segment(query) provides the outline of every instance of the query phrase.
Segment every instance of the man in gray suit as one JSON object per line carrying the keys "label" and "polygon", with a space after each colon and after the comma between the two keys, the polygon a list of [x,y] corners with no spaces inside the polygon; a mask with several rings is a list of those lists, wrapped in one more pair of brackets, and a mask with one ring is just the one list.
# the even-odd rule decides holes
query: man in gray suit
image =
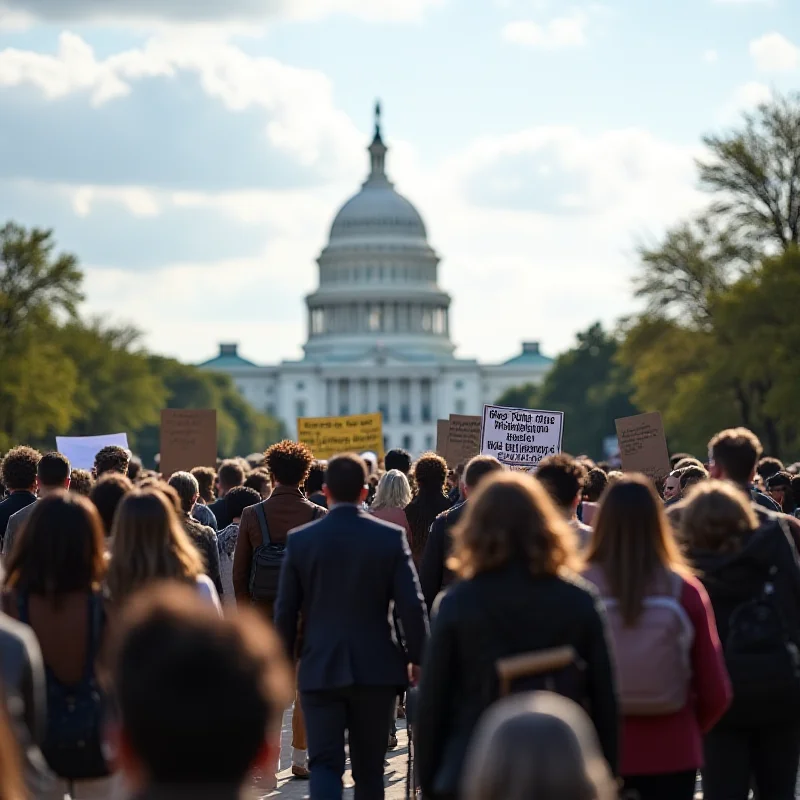
{"label": "man in gray suit", "polygon": [[[39,499],[60,490],[68,489],[70,484],[70,464],[66,456],[57,452],[51,452],[44,455],[39,461],[37,469],[37,495]],[[13,545],[19,533],[35,507],[35,502],[28,505],[12,515],[9,520],[3,544],[2,555],[6,560],[12,551]]]}

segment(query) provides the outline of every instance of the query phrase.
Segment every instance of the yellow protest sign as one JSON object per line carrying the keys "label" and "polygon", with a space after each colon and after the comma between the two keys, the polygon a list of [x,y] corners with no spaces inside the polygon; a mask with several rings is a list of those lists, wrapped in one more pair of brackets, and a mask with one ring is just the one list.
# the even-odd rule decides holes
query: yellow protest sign
{"label": "yellow protest sign", "polygon": [[298,431],[298,440],[309,446],[317,459],[327,459],[337,454],[349,452],[360,452],[370,451],[376,453],[381,460],[384,454],[382,426],[382,415],[378,413],[336,417],[310,418],[301,418],[297,419]]}

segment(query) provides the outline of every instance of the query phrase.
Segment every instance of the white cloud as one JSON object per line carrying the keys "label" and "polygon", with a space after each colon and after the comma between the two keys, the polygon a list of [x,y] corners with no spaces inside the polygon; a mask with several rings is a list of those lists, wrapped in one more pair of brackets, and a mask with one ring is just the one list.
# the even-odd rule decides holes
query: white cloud
{"label": "white cloud", "polygon": [[589,16],[586,12],[579,10],[574,10],[567,15],[553,18],[543,24],[530,20],[519,20],[508,23],[503,29],[502,34],[507,41],[517,44],[538,49],[553,50],[568,48],[581,47],[587,43],[587,31],[589,24]]}
{"label": "white cloud", "polygon": [[714,49],[710,49],[704,52],[703,58],[705,62],[710,64],[714,64],[718,62],[719,56],[718,51]]}
{"label": "white cloud", "polygon": [[757,68],[762,72],[770,73],[785,72],[790,72],[800,68],[800,48],[794,44],[780,33],[775,32],[761,37],[751,42],[749,50]]}
{"label": "white cloud", "polygon": [[721,5],[772,5],[775,0],[713,0],[714,3]]}
{"label": "white cloud", "polygon": [[755,81],[750,81],[736,88],[729,100],[723,105],[719,115],[720,121],[725,122],[732,120],[738,117],[744,112],[752,110],[765,103],[769,103],[773,98],[773,91],[768,85]]}

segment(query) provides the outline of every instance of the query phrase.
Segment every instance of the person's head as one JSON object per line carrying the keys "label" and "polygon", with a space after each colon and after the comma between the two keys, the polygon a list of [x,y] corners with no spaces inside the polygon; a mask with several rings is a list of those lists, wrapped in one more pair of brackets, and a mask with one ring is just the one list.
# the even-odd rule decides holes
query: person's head
{"label": "person's head", "polygon": [[617,797],[617,787],[600,748],[595,728],[584,710],[573,701],[554,693],[537,692],[528,694],[516,694],[498,701],[482,717],[474,733],[465,762],[466,767],[462,779],[462,796],[467,800],[609,800]]}
{"label": "person's head", "polygon": [[243,608],[237,615],[222,618],[187,587],[164,584],[135,596],[123,614],[112,653],[112,676],[120,719],[116,742],[121,770],[136,794],[151,786],[243,786],[254,767],[267,769],[279,752],[282,712],[291,697],[292,677],[276,632],[254,612]]}
{"label": "person's head", "polygon": [[404,449],[395,448],[387,452],[384,461],[384,467],[387,472],[394,470],[398,470],[407,476],[411,472],[412,460],[411,455]]}
{"label": "person's head", "polygon": [[141,459],[136,456],[132,456],[128,465],[127,475],[132,482],[136,483],[139,479],[143,471],[143,464]]}
{"label": "person's head", "polygon": [[469,579],[478,574],[498,568],[515,561],[527,566],[533,575],[556,574],[564,567],[576,568],[580,566],[576,553],[575,535],[541,483],[527,474],[502,471],[494,473],[483,480],[465,507],[467,511],[453,530],[453,554],[447,565],[462,578]]}
{"label": "person's head", "polygon": [[88,470],[78,469],[71,469],[69,490],[74,493],[78,494],[82,496],[88,497],[94,484],[92,476]]}
{"label": "person's head", "polygon": [[606,472],[598,467],[594,467],[588,471],[587,477],[583,489],[583,501],[594,503],[598,502],[606,488],[608,483],[608,477]]}
{"label": "person's head", "polygon": [[695,458],[690,454],[682,452],[674,454],[670,456],[670,464],[673,471],[678,468],[678,464],[683,461],[689,459]]}
{"label": "person's head", "polygon": [[729,483],[712,480],[696,485],[690,492],[681,515],[681,540],[693,551],[702,551],[727,554],[737,552],[741,547],[743,537],[758,527],[758,518],[746,495]]}
{"label": "person's head", "polygon": [[383,475],[378,483],[376,493],[371,507],[375,510],[390,508],[404,508],[411,502],[412,492],[406,475],[401,470],[393,469]]}
{"label": "person's head", "polygon": [[627,624],[634,624],[639,617],[644,599],[652,582],[661,570],[686,571],[685,563],[676,543],[661,500],[651,481],[639,474],[627,474],[607,489],[593,522],[594,530],[586,558],[588,562],[600,564],[607,578],[612,595],[618,599],[622,616]]}
{"label": "person's head", "polygon": [[624,477],[624,473],[619,470],[612,470],[607,473],[608,483],[608,487],[612,486],[622,478]]}
{"label": "person's head", "polygon": [[325,474],[326,464],[322,461],[314,460],[311,465],[305,485],[305,490],[308,497],[314,494],[322,491],[322,488],[325,482]]}
{"label": "person's head", "polygon": [[462,471],[462,488],[465,498],[469,497],[477,488],[484,478],[494,473],[503,471],[506,468],[493,456],[479,455],[470,460]]}
{"label": "person's head", "polygon": [[194,476],[198,483],[200,498],[204,503],[213,503],[215,498],[214,489],[217,476],[215,469],[208,467],[196,467],[190,472]]}
{"label": "person's head", "polygon": [[678,499],[681,495],[681,478],[682,470],[674,470],[666,477],[664,485],[664,500],[669,501]]}
{"label": "person's head", "polygon": [[168,483],[177,493],[180,499],[181,507],[184,514],[190,514],[199,496],[199,486],[197,480],[191,473],[180,471],[172,474],[169,479]]}
{"label": "person's head", "polygon": [[766,483],[766,487],[769,494],[781,507],[782,511],[789,514],[793,513],[796,507],[796,498],[793,491],[793,476],[786,471],[780,471],[767,478]]}
{"label": "person's head", "polygon": [[556,504],[560,509],[570,515],[574,514],[580,501],[582,492],[587,476],[587,470],[574,458],[566,454],[557,454],[541,460],[536,471],[536,476],[548,491]]}
{"label": "person's head", "polygon": [[745,428],[741,427],[722,431],[712,438],[709,444],[709,470],[712,478],[723,480],[728,480],[741,485],[749,484],[752,480],[756,470],[756,466],[763,452],[761,442],[753,432]]}
{"label": "person's head", "polygon": [[6,564],[5,586],[23,593],[44,596],[55,605],[66,593],[87,591],[98,588],[105,574],[105,550],[102,523],[97,511],[90,501],[80,495],[61,491],[40,500],[34,507],[14,545]]}
{"label": "person's head", "polygon": [[271,446],[266,452],[266,464],[273,481],[277,484],[293,487],[298,487],[306,481],[313,461],[313,454],[311,450],[306,444],[289,440],[284,440]]}
{"label": "person's head", "polygon": [[262,500],[268,499],[271,495],[272,491],[272,484],[269,473],[264,468],[259,468],[252,471],[245,480],[244,486],[251,489],[255,490],[259,495]]}
{"label": "person's head", "polygon": [[760,459],[757,465],[757,472],[767,484],[769,479],[770,478],[784,470],[784,465],[779,459],[772,457],[765,457]]}
{"label": "person's head", "polygon": [[181,499],[176,489],[157,475],[140,482],[138,488],[142,490],[150,490],[158,492],[163,496],[179,518],[184,514]]}
{"label": "person's head", "polygon": [[37,483],[37,470],[41,455],[38,450],[25,446],[19,446],[10,450],[5,456],[0,467],[0,478],[7,491],[34,491]]}
{"label": "person's head", "polygon": [[235,522],[240,519],[245,508],[258,504],[263,500],[261,496],[254,488],[244,486],[232,489],[226,497],[227,508],[232,520]]}
{"label": "person's head", "polygon": [[709,473],[703,466],[689,466],[681,470],[679,479],[681,496],[685,496],[688,491],[696,484],[709,479]]}
{"label": "person's head", "polygon": [[796,506],[800,506],[800,475],[793,475],[792,480],[791,489],[791,493],[794,500]]}
{"label": "person's head", "polygon": [[370,477],[376,474],[378,470],[378,458],[377,454],[371,451],[365,451],[360,455],[366,466]]}
{"label": "person's head", "polygon": [[440,456],[432,452],[424,453],[414,465],[414,475],[419,491],[443,493],[446,482],[448,470],[446,461]]}
{"label": "person's head", "polygon": [[64,490],[69,489],[71,471],[69,461],[63,454],[56,452],[49,452],[42,456],[37,467],[37,485],[39,497],[44,497],[47,493],[57,490]]}
{"label": "person's head", "polygon": [[175,509],[164,492],[154,489],[131,491],[119,504],[112,529],[113,544],[108,583],[114,602],[121,605],[138,589],[157,580],[174,579],[192,583],[204,572],[201,556],[185,532]]}
{"label": "person's head", "polygon": [[366,499],[368,492],[367,482],[368,476],[367,466],[361,457],[355,454],[343,454],[330,459],[326,472],[326,482],[324,486],[324,492],[330,504],[342,503],[349,504],[361,503]]}
{"label": "person's head", "polygon": [[107,473],[101,477],[93,487],[90,494],[90,499],[100,515],[106,538],[111,535],[115,513],[124,496],[133,490],[133,484],[129,478],[117,473]]}
{"label": "person's head", "polygon": [[244,484],[245,474],[241,465],[237,460],[231,459],[222,462],[219,467],[217,476],[218,488],[218,496],[222,499],[231,489]]}
{"label": "person's head", "polygon": [[95,456],[94,473],[97,478],[108,472],[113,472],[127,476],[131,453],[126,449],[116,445],[110,445],[101,449]]}
{"label": "person's head", "polygon": [[688,456],[681,459],[675,466],[675,470],[683,470],[689,467],[703,467],[702,462],[698,459],[692,456]]}

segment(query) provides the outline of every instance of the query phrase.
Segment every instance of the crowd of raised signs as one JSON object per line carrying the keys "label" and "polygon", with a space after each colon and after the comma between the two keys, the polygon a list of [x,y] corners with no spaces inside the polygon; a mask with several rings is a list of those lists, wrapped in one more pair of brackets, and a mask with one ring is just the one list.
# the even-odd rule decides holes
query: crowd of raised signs
{"label": "crowd of raised signs", "polygon": [[[306,781],[311,800],[340,799],[348,757],[357,800],[383,799],[385,752],[398,747],[398,726],[408,727],[407,796],[438,800],[691,800],[700,789],[705,800],[794,800],[800,750],[800,466],[768,458],[751,430],[725,429],[710,440],[706,459],[674,454],[669,475],[658,481],[564,454],[548,455],[530,472],[512,470],[485,454],[451,469],[436,453],[343,454],[321,462],[302,442],[282,441],[261,454],[164,476],[147,469],[122,446],[106,446],[96,454],[92,471],[73,469],[64,454],[16,446],[2,458],[0,517],[3,574],[0,642],[0,799],[45,798],[239,798],[253,791],[280,796],[288,781]],[[291,778],[278,783],[281,722],[292,707]]]}

